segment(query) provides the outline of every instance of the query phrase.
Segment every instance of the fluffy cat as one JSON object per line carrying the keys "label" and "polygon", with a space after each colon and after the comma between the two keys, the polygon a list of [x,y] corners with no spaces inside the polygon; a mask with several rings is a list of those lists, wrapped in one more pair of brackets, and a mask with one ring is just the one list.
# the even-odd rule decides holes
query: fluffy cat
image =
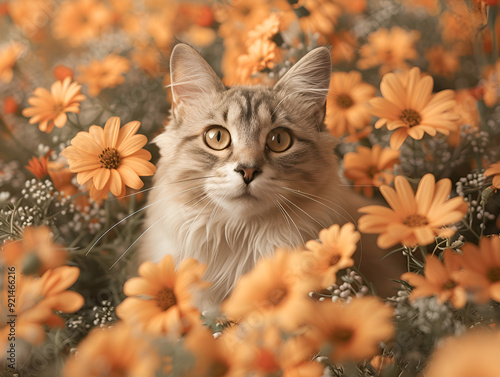
{"label": "fluffy cat", "polygon": [[[334,154],[335,140],[323,124],[332,65],[329,51],[325,48],[314,49],[293,66],[272,88],[260,86],[237,86],[226,88],[206,61],[192,47],[178,43],[171,54],[171,75],[173,103],[171,120],[164,132],[155,139],[161,153],[148,202],[145,239],[140,252],[140,259],[158,261],[166,254],[171,254],[177,263],[190,256],[208,265],[204,278],[214,284],[202,299],[201,308],[207,308],[220,303],[231,290],[238,278],[253,267],[260,258],[272,255],[276,247],[300,247],[308,240],[317,238],[320,230],[333,224],[355,221],[357,209],[362,203],[358,197],[340,184],[337,159]],[[375,270],[385,281],[392,271],[382,271],[387,262],[372,268],[384,253],[368,251],[367,245],[374,246],[375,240],[363,238],[363,263],[370,267],[362,271],[370,278],[375,278]]]}

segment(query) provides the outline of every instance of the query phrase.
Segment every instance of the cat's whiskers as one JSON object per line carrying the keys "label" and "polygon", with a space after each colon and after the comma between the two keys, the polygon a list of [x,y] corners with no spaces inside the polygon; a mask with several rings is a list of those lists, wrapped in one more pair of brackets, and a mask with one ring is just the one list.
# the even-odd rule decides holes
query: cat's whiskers
{"label": "cat's whiskers", "polygon": [[323,228],[325,228],[325,225],[321,223],[313,217],[303,209],[301,208],[295,203],[281,194],[278,194],[278,195],[291,204],[303,213],[313,221]]}
{"label": "cat's whiskers", "polygon": [[294,212],[292,208],[285,203],[280,203],[280,205],[285,214],[287,215],[290,221],[296,229],[299,236],[303,245],[305,244],[305,242],[300,231],[300,230],[290,214],[288,212],[283,205],[284,204],[296,214],[295,211]]}
{"label": "cat's whiskers", "polygon": [[280,202],[279,201],[279,197],[278,200],[274,201],[273,201],[276,206],[285,220],[288,226],[290,237],[291,240],[292,236],[292,231],[290,222],[287,216],[285,215],[286,211],[285,212]]}
{"label": "cat's whiskers", "polygon": [[[152,203],[150,203],[125,217],[116,223],[102,234],[92,245],[86,253],[85,255],[88,255],[101,239],[104,237],[112,230],[120,224],[131,217],[144,210],[150,207],[163,201],[173,197],[195,189],[203,187],[203,185],[198,185],[182,191],[167,196],[163,198]],[[156,186],[154,187],[159,187],[160,185]]]}
{"label": "cat's whiskers", "polygon": [[111,266],[109,269],[110,270],[120,261],[137,242],[152,228],[168,216],[175,210],[177,210],[194,201],[201,197],[199,201],[194,204],[195,205],[201,201],[206,197],[205,193],[202,194],[186,202],[179,207],[171,211],[169,211],[164,215],[157,220],[139,235],[136,239],[118,258]]}

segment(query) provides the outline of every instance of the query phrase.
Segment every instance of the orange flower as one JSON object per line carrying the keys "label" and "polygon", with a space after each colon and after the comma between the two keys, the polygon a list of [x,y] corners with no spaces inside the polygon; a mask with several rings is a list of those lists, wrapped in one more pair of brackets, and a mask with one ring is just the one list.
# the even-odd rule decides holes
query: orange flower
{"label": "orange flower", "polygon": [[394,179],[393,166],[399,162],[400,151],[388,148],[383,148],[379,145],[374,145],[372,149],[362,146],[358,146],[356,152],[350,152],[345,154],[344,159],[344,173],[345,177],[353,181],[354,188],[358,193],[362,189],[366,197],[373,197],[373,186],[378,187],[384,184],[389,185]]}
{"label": "orange flower", "polygon": [[379,66],[379,76],[395,70],[408,68],[407,60],[413,60],[417,58],[417,52],[415,46],[420,37],[420,33],[416,31],[407,31],[399,27],[395,26],[390,31],[385,28],[381,28],[372,33],[368,37],[368,43],[362,46],[359,51],[360,57],[357,64],[358,68],[364,70],[374,67]]}
{"label": "orange flower", "polygon": [[59,128],[64,127],[67,121],[67,117],[66,113],[79,113],[80,102],[87,98],[80,93],[81,85],[75,82],[71,82],[71,78],[67,77],[64,81],[57,81],[52,84],[50,92],[45,89],[40,87],[35,89],[34,94],[35,96],[28,99],[28,103],[33,106],[23,110],[22,113],[25,117],[31,117],[29,124],[39,123],[39,129],[48,133],[52,131],[54,125]]}
{"label": "orange flower", "polygon": [[15,42],[11,42],[10,44],[0,49],[0,80],[6,83],[10,83],[13,77],[13,68],[17,60],[24,50],[24,46],[22,44]]}
{"label": "orange flower", "polygon": [[93,60],[88,66],[79,66],[78,70],[82,73],[78,78],[79,81],[87,85],[89,94],[96,97],[104,88],[113,88],[124,82],[123,73],[130,71],[130,63],[126,58],[113,54],[111,54],[102,61]]}
{"label": "orange flower", "polygon": [[48,170],[47,165],[48,157],[44,156],[43,156],[39,158],[33,157],[28,163],[28,165],[24,166],[38,179],[40,179],[44,177],[48,174]]}
{"label": "orange flower", "polygon": [[332,48],[331,52],[333,65],[336,65],[342,62],[351,62],[355,59],[358,48],[357,42],[354,34],[350,31],[340,31],[329,38],[329,43],[331,44]]}
{"label": "orange flower", "polygon": [[458,285],[454,278],[458,270],[460,270],[459,255],[450,250],[444,251],[444,266],[435,255],[430,255],[426,258],[425,265],[425,277],[411,272],[405,273],[400,277],[404,280],[407,280],[414,288],[410,295],[410,300],[414,300],[420,297],[426,297],[436,295],[439,302],[443,303],[449,300],[455,308],[462,308],[466,302],[466,293],[463,287]]}
{"label": "orange flower", "polygon": [[237,320],[253,315],[265,317],[271,316],[287,330],[293,328],[302,321],[309,307],[308,293],[318,287],[319,283],[310,274],[310,258],[304,252],[288,252],[284,250],[277,250],[272,258],[265,258],[258,261],[253,270],[240,278],[230,296],[222,305],[222,309],[228,317]]}
{"label": "orange flower", "polygon": [[456,122],[458,115],[452,111],[455,105],[454,94],[453,90],[443,90],[433,95],[433,79],[429,76],[421,75],[419,68],[415,67],[408,72],[401,74],[387,74],[383,77],[380,87],[383,97],[370,100],[372,107],[372,114],[380,118],[375,124],[375,128],[380,128],[385,124],[390,131],[396,130],[391,137],[390,142],[392,149],[399,149],[408,136],[419,141],[427,133],[433,137],[438,132],[447,135],[456,128]]}
{"label": "orange flower", "polygon": [[3,110],[4,114],[16,114],[18,111],[19,105],[16,99],[12,96],[8,96],[4,98],[3,103]]}
{"label": "orange flower", "polygon": [[485,177],[492,176],[493,176],[492,183],[494,187],[500,189],[500,161],[490,165],[484,172]]}
{"label": "orange flower", "polygon": [[375,87],[362,81],[361,73],[355,71],[349,72],[339,72],[331,74],[330,87],[327,99],[327,106],[325,122],[326,126],[334,136],[339,137],[344,135],[348,132],[352,134],[369,124],[371,116],[368,101],[375,96]]}
{"label": "orange flower", "polygon": [[443,76],[449,77],[453,77],[454,73],[459,69],[460,63],[457,55],[452,51],[445,51],[442,45],[438,45],[440,46],[435,46],[426,51],[425,57],[429,63],[428,71],[431,73]]}
{"label": "orange flower", "polygon": [[138,272],[140,276],[129,279],[124,286],[124,293],[128,296],[134,296],[125,299],[116,309],[117,315],[122,319],[132,324],[137,323],[144,331],[154,334],[163,334],[168,333],[178,335],[185,333],[198,321],[200,314],[194,306],[195,295],[208,286],[208,282],[203,282],[201,278],[207,266],[200,264],[192,258],[184,259],[176,271],[172,257],[168,254],[157,264],[150,262],[145,262],[139,267]]}
{"label": "orange flower", "polygon": [[62,373],[62,377],[89,377],[112,376],[131,376],[152,377],[156,376],[156,371],[160,364],[158,356],[153,350],[148,342],[135,334],[130,327],[120,322],[117,326],[106,329],[94,329],[87,336],[78,346],[78,352],[67,361]]}
{"label": "orange flower", "polygon": [[62,3],[54,17],[52,25],[53,36],[58,39],[67,39],[69,44],[73,47],[78,47],[87,42],[98,37],[103,31],[106,26],[109,26],[112,20],[112,13],[102,2],[95,0],[76,0]]}
{"label": "orange flower", "polygon": [[500,302],[500,236],[492,236],[490,237],[482,237],[479,243],[479,247],[471,243],[467,243],[462,247],[463,253],[462,263],[463,271],[455,276],[456,280],[468,290],[472,291],[476,301],[482,303],[487,302],[490,298]]}
{"label": "orange flower", "polygon": [[324,37],[328,37],[334,34],[336,23],[337,25],[338,19],[342,13],[341,7],[331,0],[309,0],[302,3],[310,14],[299,18],[302,30],[306,33],[318,33]]}
{"label": "orange flower", "polygon": [[57,80],[62,81],[68,77],[72,79],[74,75],[74,73],[72,69],[64,65],[57,65],[53,68],[53,72],[52,70],[54,76]]}
{"label": "orange flower", "polygon": [[500,337],[497,332],[481,331],[473,330],[460,337],[455,337],[447,339],[440,347],[437,347],[428,364],[424,373],[425,377],[466,377],[471,376],[494,377],[500,377],[500,370],[498,367],[498,356],[500,353]]}
{"label": "orange flower", "polygon": [[314,315],[310,317],[316,332],[316,337],[324,347],[330,360],[335,363],[341,363],[347,361],[359,361],[373,357],[379,350],[379,343],[388,340],[394,333],[392,322],[393,309],[374,297],[363,297],[354,299],[347,304],[339,301],[335,302],[329,301],[316,303],[314,309]]}
{"label": "orange flower", "polygon": [[306,248],[312,252],[315,258],[315,272],[322,277],[322,286],[325,287],[335,284],[337,271],[349,267],[353,266],[354,262],[351,257],[356,250],[357,244],[360,238],[359,232],[355,231],[353,223],[348,223],[340,227],[337,223],[326,229],[321,230],[319,234],[320,242],[312,240],[306,243]]}
{"label": "orange flower", "polygon": [[0,251],[0,254],[3,264],[7,266],[16,266],[20,271],[22,268],[24,274],[42,274],[49,269],[55,268],[64,265],[67,259],[67,250],[61,245],[52,243],[52,236],[50,228],[46,226],[39,227],[28,227],[24,230],[22,240],[7,242]]}
{"label": "orange flower", "polygon": [[435,241],[435,236],[444,237],[450,237],[455,233],[454,229],[445,227],[461,220],[467,212],[468,206],[461,196],[447,200],[451,190],[451,180],[443,179],[436,183],[433,174],[426,174],[420,181],[415,195],[409,182],[402,176],[396,176],[395,181],[395,190],[388,186],[383,186],[379,189],[391,208],[375,205],[360,208],[359,212],[368,213],[359,219],[358,226],[361,232],[370,233],[380,233],[377,243],[380,248],[388,248],[400,243],[407,246],[427,245]]}
{"label": "orange flower", "polygon": [[143,135],[135,135],[141,123],[136,121],[128,122],[120,130],[120,118],[111,116],[106,123],[104,129],[95,125],[91,126],[88,132],[80,132],[71,140],[72,145],[63,150],[62,155],[68,159],[70,171],[76,173],[78,183],[83,184],[91,180],[90,195],[93,200],[100,201],[110,192],[116,196],[122,195],[126,186],[136,189],[142,188],[143,184],[139,176],[149,176],[154,174],[156,168],[149,162],[151,155],[146,149],[141,149],[147,142],[147,138]]}

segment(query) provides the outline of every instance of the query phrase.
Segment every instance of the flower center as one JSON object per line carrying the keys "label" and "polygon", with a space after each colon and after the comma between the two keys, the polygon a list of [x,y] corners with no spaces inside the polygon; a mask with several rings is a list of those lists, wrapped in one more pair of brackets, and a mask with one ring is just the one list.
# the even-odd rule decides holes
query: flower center
{"label": "flower center", "polygon": [[285,297],[287,293],[287,291],[283,288],[278,288],[271,291],[268,298],[272,305],[275,306],[279,305],[283,300]]}
{"label": "flower center", "polygon": [[401,114],[400,118],[407,126],[412,127],[416,126],[420,123],[422,119],[419,113],[414,110],[410,109],[404,109]]}
{"label": "flower center", "polygon": [[336,265],[339,261],[342,258],[338,255],[334,255],[330,258],[329,263],[329,265],[332,266]]}
{"label": "flower center", "polygon": [[352,337],[354,333],[353,333],[352,329],[346,328],[344,328],[340,327],[342,328],[337,328],[333,333],[331,337],[332,340],[336,343],[347,343]]}
{"label": "flower center", "polygon": [[229,369],[228,365],[221,361],[216,361],[210,366],[210,370],[209,376],[217,377],[221,377],[225,376]]}
{"label": "flower center", "polygon": [[442,287],[443,290],[449,290],[453,289],[457,286],[456,282],[452,280],[449,280],[445,282]]}
{"label": "flower center", "polygon": [[487,278],[492,282],[495,282],[500,281],[500,267],[493,267],[488,270]]}
{"label": "flower center", "polygon": [[425,216],[418,214],[412,214],[408,216],[401,222],[405,225],[409,227],[415,227],[424,226],[429,224],[428,220]]}
{"label": "flower center", "polygon": [[169,308],[173,306],[177,303],[175,295],[172,289],[170,288],[164,288],[163,290],[159,291],[156,297],[157,303],[158,306],[164,311],[168,310]]}
{"label": "flower center", "polygon": [[110,148],[108,147],[103,150],[99,156],[98,156],[103,168],[110,169],[115,169],[119,166],[120,162],[120,157],[118,151],[114,148]]}
{"label": "flower center", "polygon": [[352,106],[354,103],[353,99],[348,95],[346,94],[338,94],[335,99],[338,106],[344,109],[346,109]]}

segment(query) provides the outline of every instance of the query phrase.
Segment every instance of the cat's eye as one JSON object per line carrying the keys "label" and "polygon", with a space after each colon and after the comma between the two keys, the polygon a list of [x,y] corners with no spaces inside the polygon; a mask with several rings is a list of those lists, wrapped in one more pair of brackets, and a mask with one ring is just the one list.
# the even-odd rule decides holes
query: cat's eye
{"label": "cat's eye", "polygon": [[271,131],[270,131],[267,137],[266,141],[266,145],[270,150],[274,152],[279,153],[283,152],[290,148],[292,144],[292,137],[290,133],[286,129],[282,128],[277,128]]}
{"label": "cat's eye", "polygon": [[226,148],[230,145],[231,140],[231,136],[228,130],[220,126],[213,126],[206,131],[204,135],[205,143],[211,148],[215,150],[222,150]]}

